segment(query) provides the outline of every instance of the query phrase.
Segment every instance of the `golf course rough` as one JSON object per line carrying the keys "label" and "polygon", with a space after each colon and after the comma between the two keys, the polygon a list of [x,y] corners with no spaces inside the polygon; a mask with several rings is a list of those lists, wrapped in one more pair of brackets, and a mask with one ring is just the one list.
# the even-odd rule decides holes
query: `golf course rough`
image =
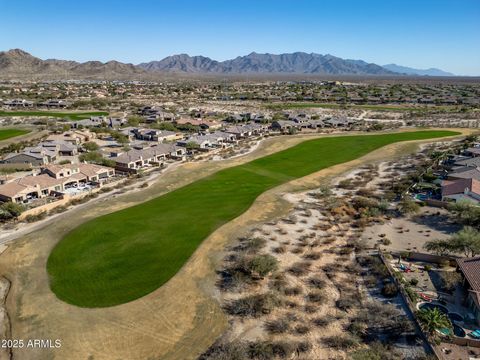
{"label": "golf course rough", "polygon": [[457,135],[455,131],[424,131],[371,135],[327,137],[305,141],[288,149],[255,160],[245,164],[225,169],[151,200],[86,222],[68,233],[51,252],[47,264],[51,289],[58,298],[68,303],[83,307],[106,307],[122,304],[139,298],[154,291],[175,275],[205,238],[222,225],[237,217],[248,209],[259,195],[267,190],[289,181],[335,165],[353,160],[383,146],[400,141],[419,140]]}

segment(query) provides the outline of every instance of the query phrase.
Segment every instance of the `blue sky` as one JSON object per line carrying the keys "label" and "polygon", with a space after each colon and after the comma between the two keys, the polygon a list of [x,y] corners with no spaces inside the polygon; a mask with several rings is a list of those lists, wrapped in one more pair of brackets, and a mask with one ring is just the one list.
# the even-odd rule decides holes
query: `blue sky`
{"label": "blue sky", "polygon": [[116,0],[41,0],[0,0],[0,50],[21,48],[41,58],[57,58],[81,61],[94,60],[116,60],[135,63],[161,59],[166,56],[179,53],[208,56],[217,60],[223,60],[252,52],[278,53],[300,51],[330,54],[345,58],[359,59],[380,64],[394,63],[419,68],[436,67],[462,75],[480,75],[480,0],[325,0],[244,0],[240,1],[202,0]]}

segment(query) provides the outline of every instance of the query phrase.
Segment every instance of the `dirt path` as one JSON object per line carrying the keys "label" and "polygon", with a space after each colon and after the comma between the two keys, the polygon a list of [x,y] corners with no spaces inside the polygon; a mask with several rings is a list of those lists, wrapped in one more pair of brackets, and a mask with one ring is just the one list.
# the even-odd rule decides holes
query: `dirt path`
{"label": "dirt path", "polygon": [[9,247],[0,257],[0,274],[8,277],[13,282],[6,303],[12,326],[12,337],[18,339],[60,339],[63,345],[58,349],[14,349],[14,359],[192,359],[207,348],[228,326],[226,319],[216,300],[215,271],[223,254],[222,250],[228,242],[257,224],[287,212],[291,206],[281,196],[287,192],[299,191],[318,186],[322,181],[368,162],[372,162],[414,150],[419,142],[393,144],[353,161],[326,169],[271,190],[261,195],[249,210],[231,222],[223,226],[205,240],[178,274],[162,287],[141,299],[115,307],[99,309],[89,309],[79,308],[59,301],[49,289],[45,265],[51,249],[67,232],[87,220],[152,198],[223,168],[243,163],[283,149],[318,135],[317,134],[267,139],[253,152],[243,157],[219,162],[187,163],[161,177],[153,184],[144,190],[88,203],[83,207],[61,215],[47,226],[12,242]]}

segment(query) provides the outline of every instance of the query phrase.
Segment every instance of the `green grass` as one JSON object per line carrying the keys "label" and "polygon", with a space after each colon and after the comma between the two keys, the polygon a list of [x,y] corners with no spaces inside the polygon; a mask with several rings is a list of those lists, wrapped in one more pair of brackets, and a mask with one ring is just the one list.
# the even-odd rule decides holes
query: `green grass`
{"label": "green grass", "polygon": [[137,299],[155,290],[176,274],[204,239],[216,229],[246,211],[257,197],[268,189],[334,165],[352,160],[388,144],[401,141],[426,139],[459,134],[451,131],[418,131],[414,132],[372,135],[329,137],[305,141],[293,147],[242,165],[222,170],[202,179],[144,203],[88,221],[67,234],[55,247],[49,257],[47,265],[51,288],[58,298],[72,304],[84,307],[106,307],[120,304]]}
{"label": "green grass", "polygon": [[5,140],[14,137],[22,135],[24,135],[30,132],[29,130],[15,129],[0,129],[0,140]]}
{"label": "green grass", "polygon": [[50,117],[65,118],[71,120],[80,120],[89,118],[93,116],[104,116],[108,115],[108,112],[99,111],[91,112],[61,112],[39,111],[0,111],[0,116],[14,117],[17,116],[27,116]]}
{"label": "green grass", "polygon": [[416,106],[418,107],[395,105],[373,105],[351,104],[347,104],[345,105],[333,103],[295,102],[289,103],[281,103],[277,104],[273,103],[266,105],[266,107],[272,110],[285,110],[292,109],[315,108],[340,109],[347,109],[349,108],[366,110],[381,111],[408,112],[409,111],[414,112],[418,112],[434,110],[447,110],[457,108],[459,107],[454,106],[450,106],[446,105],[442,106]]}

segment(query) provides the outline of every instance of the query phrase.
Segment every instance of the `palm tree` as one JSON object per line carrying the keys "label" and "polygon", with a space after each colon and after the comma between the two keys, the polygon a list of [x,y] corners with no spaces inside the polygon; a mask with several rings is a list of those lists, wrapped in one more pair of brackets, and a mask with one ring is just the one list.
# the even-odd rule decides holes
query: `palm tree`
{"label": "palm tree", "polygon": [[451,328],[452,326],[448,316],[437,308],[431,309],[422,309],[417,312],[417,317],[421,323],[423,327],[423,329],[431,335],[433,335],[437,329],[446,328]]}

